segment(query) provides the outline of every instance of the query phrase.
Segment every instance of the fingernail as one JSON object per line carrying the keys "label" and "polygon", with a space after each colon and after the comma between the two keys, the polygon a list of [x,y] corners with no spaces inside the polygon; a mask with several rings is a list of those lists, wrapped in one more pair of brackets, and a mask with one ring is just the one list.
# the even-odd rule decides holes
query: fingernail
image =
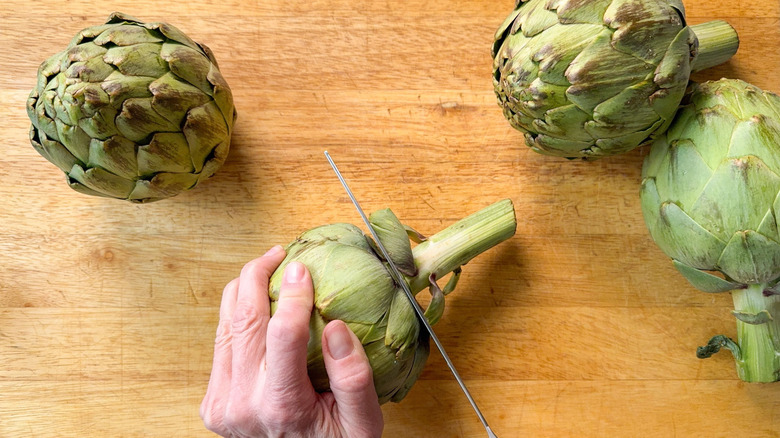
{"label": "fingernail", "polygon": [[283,249],[281,245],[276,245],[267,251],[264,255],[265,256],[269,256],[274,255],[280,252],[281,251],[283,251]]}
{"label": "fingernail", "polygon": [[329,352],[334,359],[339,360],[344,358],[351,354],[355,347],[347,327],[343,322],[339,322],[332,324],[332,327],[328,331],[326,338]]}
{"label": "fingernail", "polygon": [[303,278],[305,274],[304,266],[299,262],[290,262],[285,269],[284,274],[284,278],[285,282],[290,283],[296,283],[300,282]]}

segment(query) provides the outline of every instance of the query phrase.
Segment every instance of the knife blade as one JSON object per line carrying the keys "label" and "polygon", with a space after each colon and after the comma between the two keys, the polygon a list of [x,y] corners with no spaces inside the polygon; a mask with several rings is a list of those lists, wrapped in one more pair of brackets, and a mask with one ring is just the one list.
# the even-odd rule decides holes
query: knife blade
{"label": "knife blade", "polygon": [[424,311],[417,302],[408,285],[404,278],[397,268],[378,236],[376,231],[350,188],[329,153],[325,151],[325,156],[345,190],[353,204],[371,233],[377,246],[382,253],[390,268],[390,272],[397,284],[401,285],[407,297],[410,301],[420,322],[424,327],[430,336],[457,382],[485,429],[489,438],[497,438],[478,406],[443,346],[439,340],[430,324],[424,316]]}

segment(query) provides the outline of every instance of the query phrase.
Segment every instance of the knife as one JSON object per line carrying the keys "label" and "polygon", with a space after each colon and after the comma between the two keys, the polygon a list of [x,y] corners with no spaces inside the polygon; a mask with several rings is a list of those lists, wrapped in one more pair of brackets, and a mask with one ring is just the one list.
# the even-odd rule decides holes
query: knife
{"label": "knife", "polygon": [[325,156],[358,212],[371,233],[375,241],[377,246],[390,266],[390,271],[397,284],[400,284],[411,303],[421,324],[425,327],[430,336],[456,380],[485,429],[489,438],[498,438],[491,429],[465,384],[435,333],[427,320],[424,316],[424,311],[417,302],[408,285],[398,270],[389,254],[379,238],[376,231],[363,210],[329,153],[325,151]]}

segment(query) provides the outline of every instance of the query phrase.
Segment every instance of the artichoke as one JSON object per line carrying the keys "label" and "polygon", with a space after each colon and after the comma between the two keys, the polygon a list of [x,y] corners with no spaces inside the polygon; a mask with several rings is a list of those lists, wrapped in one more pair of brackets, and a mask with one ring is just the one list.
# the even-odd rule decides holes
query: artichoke
{"label": "artichoke", "polygon": [[[354,225],[339,223],[314,228],[303,233],[286,247],[287,255],[270,279],[271,312],[275,312],[284,267],[291,261],[300,261],[309,268],[315,291],[315,303],[310,322],[310,338],[308,346],[308,372],[315,389],[320,392],[329,390],[329,383],[322,356],[321,343],[322,330],[329,320],[343,320],[362,342],[373,370],[374,381],[380,403],[391,401],[397,402],[404,398],[420,374],[429,354],[429,334],[421,327],[411,303],[402,288],[394,282],[387,263],[375,248],[375,242]],[[388,208],[374,213],[369,218],[383,244],[414,294],[429,288],[431,299],[424,316],[432,325],[438,321],[444,311],[444,296],[453,290],[459,277],[461,266],[481,253],[512,236],[517,228],[513,204],[507,199],[496,203],[465,218],[427,239],[400,223],[396,216]],[[443,288],[438,287],[437,282],[451,272],[453,273]],[[422,242],[412,249],[409,238]]]}
{"label": "artichoke", "polygon": [[666,134],[657,138],[644,162],[641,193],[642,209],[646,224],[654,241],[672,260],[677,269],[698,289],[712,293],[731,291],[735,309],[733,313],[737,320],[737,342],[719,334],[696,352],[700,358],[708,357],[724,346],[735,355],[739,377],[748,382],[770,382],[780,380],[780,233],[778,229],[780,214],[780,97],[738,80],[722,80],[692,86],[692,91]]}
{"label": "artichoke", "polygon": [[30,136],[33,147],[43,156],[62,170],[71,188],[86,194],[123,199],[139,203],[168,198],[193,187],[213,174],[225,161],[236,116],[231,91],[221,74],[213,55],[207,47],[196,43],[176,28],[166,23],[144,23],[126,15],[114,12],[104,25],[86,28],[77,34],[66,49],[43,62],[38,71],[38,81],[27,102],[27,111],[32,123]]}
{"label": "artichoke", "polygon": [[493,47],[493,83],[498,102],[511,125],[525,134],[526,144],[537,152],[560,157],[594,159],[629,151],[668,127],[684,94],[691,72],[705,69],[727,61],[737,51],[739,40],[733,28],[722,20],[687,27],[682,0],[519,0],[514,10],[497,30]]}

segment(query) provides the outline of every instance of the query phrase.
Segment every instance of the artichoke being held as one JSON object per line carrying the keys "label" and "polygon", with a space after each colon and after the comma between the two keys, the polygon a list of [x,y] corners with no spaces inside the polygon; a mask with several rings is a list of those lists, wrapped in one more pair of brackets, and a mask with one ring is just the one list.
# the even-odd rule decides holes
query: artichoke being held
{"label": "artichoke being held", "polygon": [[498,101],[511,125],[525,134],[526,144],[538,153],[569,158],[598,158],[629,151],[668,127],[684,94],[691,72],[705,69],[727,61],[738,49],[738,37],[732,27],[721,20],[688,27],[681,0],[519,0],[515,9],[497,30],[493,47],[493,82]]}
{"label": "artichoke being held", "polygon": [[213,55],[207,47],[196,43],[173,26],[165,23],[144,23],[120,13],[113,13],[104,25],[86,28],[75,36],[66,50],[52,56],[39,67],[37,84],[27,101],[27,111],[32,123],[30,138],[35,149],[64,172],[71,187],[86,194],[124,199],[134,202],[149,202],[172,196],[189,189],[210,176],[223,164],[228,154],[231,134],[236,117],[231,91],[221,74]]}
{"label": "artichoke being held", "polygon": [[644,163],[641,196],[644,217],[653,239],[673,261],[678,270],[697,288],[710,293],[731,291],[735,308],[733,313],[737,320],[737,341],[718,335],[696,352],[700,358],[708,357],[723,347],[730,349],[735,356],[740,379],[752,382],[772,382],[780,379],[780,234],[778,223],[780,216],[780,97],[738,80],[724,80],[694,85],[691,94],[665,135],[657,139]]}
{"label": "artichoke being held", "polygon": [[[310,271],[315,291],[314,306],[310,322],[310,338],[308,348],[308,373],[316,390],[325,391],[330,389],[321,351],[322,330],[331,319],[343,320],[359,338],[365,349],[373,371],[374,382],[380,402],[399,401],[404,398],[420,374],[429,354],[428,334],[420,325],[413,307],[400,285],[394,282],[388,264],[374,247],[374,241],[353,225],[342,223],[322,226],[304,232],[286,248],[287,256],[270,279],[271,312],[275,312],[284,268],[291,261],[303,262]],[[374,213],[369,217],[383,244],[414,294],[428,288],[433,295],[424,315],[434,325],[442,315],[444,308],[444,296],[453,290],[459,277],[461,266],[483,252],[514,235],[516,224],[513,204],[507,198],[481,210],[426,239],[401,224],[388,208]],[[436,281],[454,272],[444,287],[440,288]],[[423,240],[412,249],[409,238]]]}

